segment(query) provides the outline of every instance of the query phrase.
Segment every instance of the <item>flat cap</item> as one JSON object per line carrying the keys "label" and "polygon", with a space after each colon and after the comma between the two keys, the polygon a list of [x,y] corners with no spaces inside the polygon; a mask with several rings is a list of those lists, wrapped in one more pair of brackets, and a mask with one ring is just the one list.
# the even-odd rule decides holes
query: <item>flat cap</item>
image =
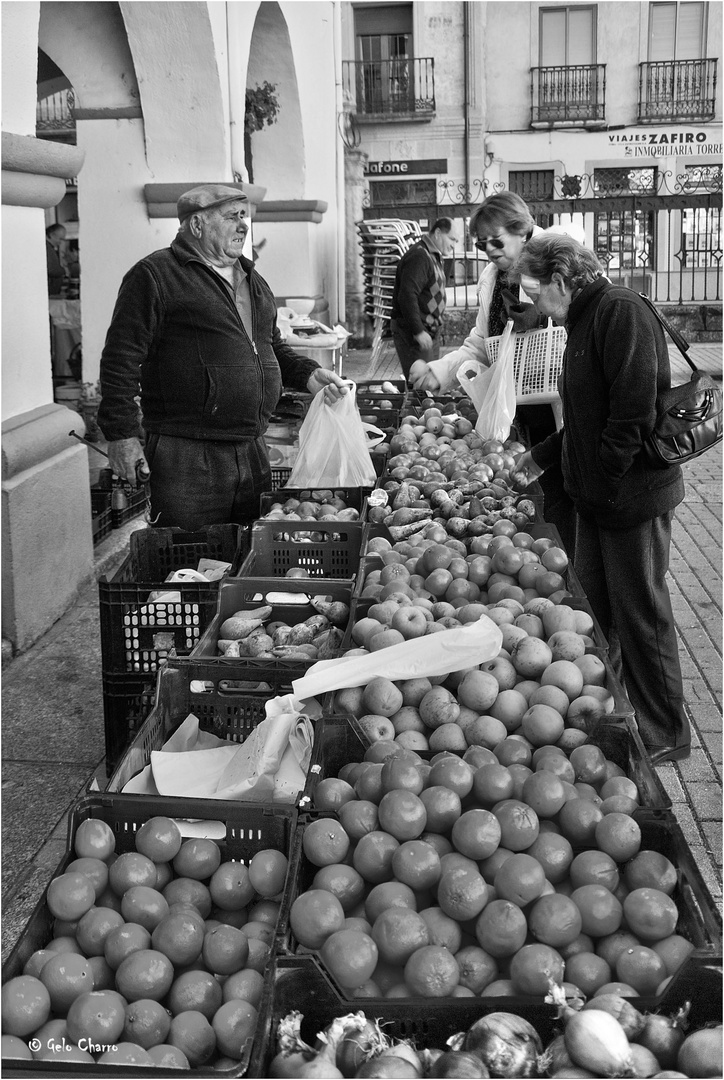
{"label": "flat cap", "polygon": [[204,184],[193,188],[186,192],[178,199],[177,206],[178,219],[182,222],[189,216],[195,212],[220,206],[228,202],[241,200],[248,203],[248,197],[241,189],[219,184]]}

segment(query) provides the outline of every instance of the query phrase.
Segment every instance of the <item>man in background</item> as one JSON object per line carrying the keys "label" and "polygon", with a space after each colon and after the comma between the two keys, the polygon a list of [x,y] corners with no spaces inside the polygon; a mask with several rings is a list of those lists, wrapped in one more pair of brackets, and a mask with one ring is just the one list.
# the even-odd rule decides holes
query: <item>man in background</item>
{"label": "man in background", "polygon": [[46,228],[46,252],[48,287],[48,296],[53,297],[61,297],[64,278],[64,268],[61,261],[60,254],[61,243],[66,239],[66,231],[63,225],[56,223]]}

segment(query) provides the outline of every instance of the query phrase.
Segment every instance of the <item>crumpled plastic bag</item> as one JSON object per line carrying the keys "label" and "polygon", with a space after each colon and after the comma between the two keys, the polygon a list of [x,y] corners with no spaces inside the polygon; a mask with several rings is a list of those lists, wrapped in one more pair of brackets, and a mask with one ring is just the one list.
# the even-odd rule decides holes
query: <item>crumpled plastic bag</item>
{"label": "crumpled plastic bag", "polygon": [[124,786],[123,793],[147,794],[242,801],[271,801],[293,803],[305,785],[314,742],[314,726],[310,714],[321,714],[317,701],[304,702],[308,712],[301,712],[302,703],[288,695],[270,699],[265,706],[266,716],[241,744],[221,739],[212,733],[200,730],[198,718],[191,713],[159,751],[151,751],[151,763]]}
{"label": "crumpled plastic bag", "polygon": [[484,439],[496,439],[503,443],[508,438],[516,410],[516,394],[514,365],[515,357],[515,333],[513,329],[513,322],[509,321],[502,336],[499,348],[497,361],[492,366],[474,430]]}

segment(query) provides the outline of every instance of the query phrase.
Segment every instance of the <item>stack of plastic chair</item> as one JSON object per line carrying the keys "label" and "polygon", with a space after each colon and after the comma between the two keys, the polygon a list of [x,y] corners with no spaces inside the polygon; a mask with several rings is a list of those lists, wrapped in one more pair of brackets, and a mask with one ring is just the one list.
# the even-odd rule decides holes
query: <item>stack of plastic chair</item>
{"label": "stack of plastic chair", "polygon": [[380,358],[382,335],[391,313],[392,297],[397,263],[404,252],[423,237],[418,222],[395,219],[361,220],[357,224],[362,252],[365,287],[365,312],[374,321],[374,332],[370,371],[374,372]]}

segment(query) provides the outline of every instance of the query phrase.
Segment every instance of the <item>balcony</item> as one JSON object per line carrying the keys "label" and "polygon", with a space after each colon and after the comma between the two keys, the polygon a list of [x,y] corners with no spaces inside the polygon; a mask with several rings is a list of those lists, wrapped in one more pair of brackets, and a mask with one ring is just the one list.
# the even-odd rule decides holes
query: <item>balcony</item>
{"label": "balcony", "polygon": [[57,92],[37,101],[36,106],[36,137],[60,140],[75,141],[76,126],[73,111],[75,103],[74,93],[72,89],[65,89]]}
{"label": "balcony", "polygon": [[714,118],[715,110],[717,71],[717,59],[700,59],[676,61],[646,62],[639,65],[639,92],[638,123],[661,121],[708,121]]}
{"label": "balcony", "polygon": [[531,127],[538,128],[565,126],[601,126],[605,121],[605,65],[581,65],[531,68]]}
{"label": "balcony", "polygon": [[357,121],[428,120],[435,116],[434,67],[434,58],[409,58],[375,61],[343,61],[343,86],[346,99],[350,102]]}

